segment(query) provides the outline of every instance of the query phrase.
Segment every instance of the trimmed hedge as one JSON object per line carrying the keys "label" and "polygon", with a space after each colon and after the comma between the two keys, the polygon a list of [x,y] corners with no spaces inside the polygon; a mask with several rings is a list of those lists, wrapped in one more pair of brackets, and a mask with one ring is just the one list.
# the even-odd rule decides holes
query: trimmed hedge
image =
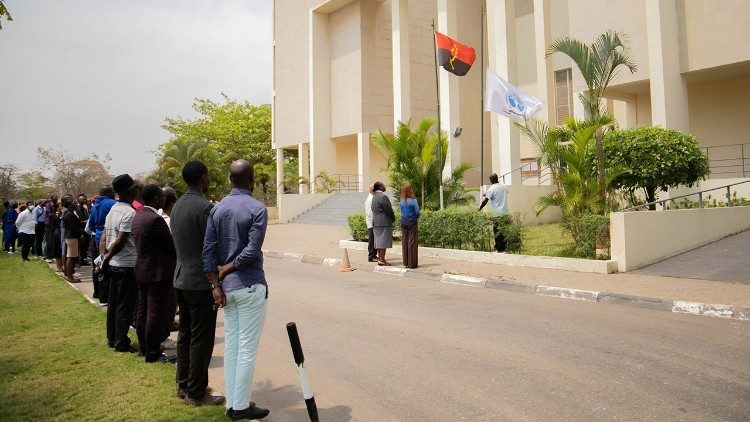
{"label": "trimmed hedge", "polygon": [[[568,217],[563,222],[564,228],[570,232],[575,242],[575,255],[582,258],[598,258],[596,253],[597,245],[601,249],[609,250],[610,246],[610,215],[605,215],[585,214],[579,217]],[[608,251],[605,255],[609,255]]]}
{"label": "trimmed hedge", "polygon": [[[494,251],[494,227],[499,226],[506,240],[506,252],[516,252],[521,249],[522,242],[521,238],[522,228],[519,222],[509,215],[497,216],[482,212],[461,210],[453,208],[437,211],[422,211],[419,220],[418,227],[419,245],[427,247],[483,251]],[[352,239],[360,241],[367,241],[367,232],[364,214],[354,214],[347,217]],[[394,229],[401,226],[396,222]]]}

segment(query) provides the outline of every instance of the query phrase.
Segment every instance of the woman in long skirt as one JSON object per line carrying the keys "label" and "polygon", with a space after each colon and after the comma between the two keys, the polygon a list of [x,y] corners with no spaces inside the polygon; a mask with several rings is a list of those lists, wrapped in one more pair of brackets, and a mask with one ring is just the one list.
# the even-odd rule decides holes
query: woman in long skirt
{"label": "woman in long skirt", "polygon": [[403,265],[407,268],[417,268],[418,264],[418,220],[420,213],[419,205],[414,196],[413,190],[410,183],[406,183],[402,188],[400,194],[401,227],[402,239],[402,249]]}

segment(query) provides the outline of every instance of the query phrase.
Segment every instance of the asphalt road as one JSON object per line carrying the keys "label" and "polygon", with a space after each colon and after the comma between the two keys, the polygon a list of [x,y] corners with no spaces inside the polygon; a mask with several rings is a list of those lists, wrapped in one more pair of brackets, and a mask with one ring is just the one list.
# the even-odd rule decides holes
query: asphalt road
{"label": "asphalt road", "polygon": [[[750,323],[677,314],[596,303],[588,303],[379,275],[364,271],[341,273],[314,265],[266,259],[266,271],[270,286],[269,309],[257,363],[253,400],[273,411],[266,421],[305,421],[306,413],[285,328],[287,321],[297,322],[322,421],[377,420],[432,421],[581,420],[750,420]],[[223,346],[219,337],[212,366],[211,384],[223,390],[221,371]]]}

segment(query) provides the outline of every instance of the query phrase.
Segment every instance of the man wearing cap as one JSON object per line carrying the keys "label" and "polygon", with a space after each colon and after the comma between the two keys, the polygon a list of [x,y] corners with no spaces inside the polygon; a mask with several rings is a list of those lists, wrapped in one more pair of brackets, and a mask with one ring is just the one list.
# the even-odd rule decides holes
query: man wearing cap
{"label": "man wearing cap", "polygon": [[132,321],[137,292],[134,269],[136,261],[136,251],[134,241],[131,235],[132,225],[136,213],[131,204],[136,194],[136,184],[128,174],[122,174],[113,180],[112,187],[119,197],[118,202],[113,205],[105,220],[105,229],[100,246],[100,252],[103,256],[103,267],[108,268],[109,292],[107,315],[107,335],[108,345],[119,352],[135,352],[128,335],[128,331]]}

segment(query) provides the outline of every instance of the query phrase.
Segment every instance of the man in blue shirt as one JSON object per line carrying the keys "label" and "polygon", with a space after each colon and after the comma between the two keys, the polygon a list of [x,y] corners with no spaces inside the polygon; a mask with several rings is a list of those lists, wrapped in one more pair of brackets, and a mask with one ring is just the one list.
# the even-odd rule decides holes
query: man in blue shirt
{"label": "man in blue shirt", "polygon": [[252,380],[255,367],[255,359],[266,314],[267,302],[267,285],[263,268],[262,246],[267,226],[267,209],[262,203],[251,196],[254,180],[253,166],[245,160],[238,160],[230,165],[230,180],[233,186],[231,193],[212,209],[209,215],[203,249],[203,269],[210,281],[215,302],[218,307],[224,308],[225,342],[224,370],[225,374],[227,415],[233,420],[246,419],[260,419],[270,414],[269,410],[257,407],[250,401]]}
{"label": "man in blue shirt", "polygon": [[[493,173],[489,178],[491,185],[487,190],[484,199],[479,208],[480,212],[489,201],[491,204],[491,213],[497,215],[504,215],[509,214],[507,202],[507,193],[508,189],[506,185],[499,183],[498,175]],[[506,242],[501,230],[496,220],[494,231],[495,231],[495,248],[497,252],[503,252],[506,248]]]}

